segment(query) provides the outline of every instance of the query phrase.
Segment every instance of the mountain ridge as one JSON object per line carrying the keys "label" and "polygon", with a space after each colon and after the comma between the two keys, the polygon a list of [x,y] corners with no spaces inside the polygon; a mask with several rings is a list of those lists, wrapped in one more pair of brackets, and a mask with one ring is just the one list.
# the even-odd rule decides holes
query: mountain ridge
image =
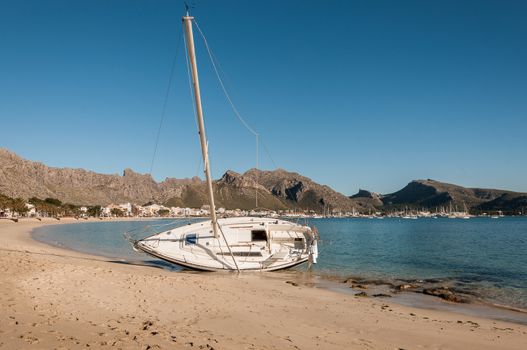
{"label": "mountain ridge", "polygon": [[[317,212],[363,212],[399,210],[403,208],[450,208],[462,210],[466,207],[474,211],[524,211],[527,207],[527,193],[493,189],[469,188],[429,179],[423,180],[414,180],[398,191],[385,195],[361,189],[357,194],[350,196],[337,192],[327,185],[319,184],[309,178],[298,173],[282,169],[270,170],[261,170],[252,168],[241,174],[228,169],[221,178],[213,181],[213,187],[217,206],[229,209],[253,209],[258,196],[258,207],[275,210],[311,210]],[[65,203],[80,205],[102,205],[127,202],[142,204],[149,202],[156,202],[167,205],[185,207],[200,207],[209,202],[205,182],[197,177],[180,179],[170,177],[158,183],[148,174],[140,174],[129,168],[124,169],[122,174],[101,174],[80,168],[67,168],[49,167],[42,162],[27,160],[4,148],[0,148],[0,194],[15,198],[56,198]]]}
{"label": "mountain ridge", "polygon": [[469,188],[430,179],[424,180],[414,180],[398,191],[382,196],[383,208],[395,208],[407,206],[427,208],[448,207],[449,211],[452,206],[454,210],[463,210],[466,208],[474,210],[482,211],[486,210],[491,211],[508,211],[515,210],[522,207],[523,202],[527,208],[527,193],[517,192],[507,190],[480,188]]}
{"label": "mountain ridge", "polygon": [[[0,148],[0,193],[12,197],[29,198],[33,197],[44,198],[56,198],[65,203],[88,205],[103,205],[122,202],[144,203],[153,201],[174,206],[198,207],[208,203],[208,198],[205,183],[197,177],[186,179],[167,178],[158,183],[148,174],[139,174],[127,167],[122,174],[100,174],[86,169],[61,168],[49,167],[42,163],[24,159],[9,150]],[[231,170],[226,171],[224,175],[213,183],[217,206],[229,209],[251,209],[255,207],[256,195],[260,207],[276,210],[297,209],[323,210],[325,206],[340,211],[350,211],[355,206],[361,206],[327,186],[317,184],[310,179],[297,173],[288,172],[282,169],[271,171],[251,169],[243,174],[239,174]]]}

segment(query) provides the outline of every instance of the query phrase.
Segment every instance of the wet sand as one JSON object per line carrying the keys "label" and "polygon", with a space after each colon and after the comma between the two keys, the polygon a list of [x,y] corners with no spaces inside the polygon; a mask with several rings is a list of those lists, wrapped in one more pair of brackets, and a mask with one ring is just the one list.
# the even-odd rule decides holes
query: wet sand
{"label": "wet sand", "polygon": [[232,274],[172,272],[150,267],[115,263],[103,258],[61,249],[33,241],[30,236],[31,230],[42,225],[77,222],[63,219],[59,222],[55,220],[22,220],[17,223],[0,219],[0,348],[11,349],[95,348],[136,349],[404,349],[426,348],[431,349],[523,349],[527,341],[527,326],[444,311],[420,309],[399,305],[386,299],[364,298],[289,282],[275,274],[250,273],[239,275]]}

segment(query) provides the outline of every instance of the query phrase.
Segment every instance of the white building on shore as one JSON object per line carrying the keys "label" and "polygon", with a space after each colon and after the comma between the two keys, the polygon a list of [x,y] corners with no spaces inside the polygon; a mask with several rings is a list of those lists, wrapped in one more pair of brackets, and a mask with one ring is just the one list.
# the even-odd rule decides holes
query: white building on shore
{"label": "white building on shore", "polygon": [[130,203],[126,203],[122,204],[119,204],[118,206],[123,212],[124,216],[132,216],[132,204]]}
{"label": "white building on shore", "polygon": [[25,206],[28,210],[26,213],[27,216],[29,217],[33,217],[37,216],[36,206],[30,203],[26,203]]}

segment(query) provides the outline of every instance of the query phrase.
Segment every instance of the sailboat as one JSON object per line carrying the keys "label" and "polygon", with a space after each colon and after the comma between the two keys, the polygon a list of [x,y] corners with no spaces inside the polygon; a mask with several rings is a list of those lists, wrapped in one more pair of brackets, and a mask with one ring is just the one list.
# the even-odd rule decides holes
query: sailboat
{"label": "sailboat", "polygon": [[316,263],[318,255],[317,243],[318,235],[315,229],[281,219],[260,217],[238,217],[218,219],[216,213],[204,121],[202,107],[192,24],[194,19],[188,13],[182,18],[191,73],[195,106],[210,209],[210,220],[160,232],[139,240],[131,240],[134,249],[166,261],[191,269],[207,271],[271,271],[288,268],[307,262]]}
{"label": "sailboat", "polygon": [[463,202],[464,210],[462,214],[461,212],[461,218],[464,219],[470,219],[471,217],[469,213],[465,202]]}

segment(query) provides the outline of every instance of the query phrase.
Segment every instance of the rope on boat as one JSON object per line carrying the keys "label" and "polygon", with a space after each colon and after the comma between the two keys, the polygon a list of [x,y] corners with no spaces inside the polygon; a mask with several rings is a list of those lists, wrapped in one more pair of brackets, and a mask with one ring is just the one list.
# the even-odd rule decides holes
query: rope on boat
{"label": "rope on boat", "polygon": [[144,232],[150,229],[154,229],[152,235],[154,235],[160,232],[160,231],[156,229],[159,228],[167,226],[174,225],[184,221],[184,220],[188,218],[178,218],[167,223],[151,224],[126,231],[123,234],[124,238],[128,241],[133,244],[138,241],[132,236],[138,231]]}

